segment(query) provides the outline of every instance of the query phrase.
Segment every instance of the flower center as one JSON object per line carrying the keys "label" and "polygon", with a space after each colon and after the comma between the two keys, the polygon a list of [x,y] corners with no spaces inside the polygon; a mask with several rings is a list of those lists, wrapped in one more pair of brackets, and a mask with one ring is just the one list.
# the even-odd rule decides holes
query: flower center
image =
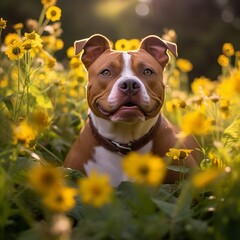
{"label": "flower center", "polygon": [[30,50],[32,48],[31,43],[27,43],[29,44],[25,44],[24,47],[25,50]]}
{"label": "flower center", "polygon": [[56,196],[55,201],[56,203],[60,203],[64,202],[64,200],[63,196],[59,194],[59,195]]}
{"label": "flower center", "polygon": [[15,47],[12,49],[12,53],[15,55],[19,55],[21,51],[19,47]]}
{"label": "flower center", "polygon": [[100,188],[97,186],[93,186],[92,189],[92,194],[95,196],[99,196],[100,195],[102,191],[101,188]]}
{"label": "flower center", "polygon": [[51,14],[53,17],[57,15],[57,13],[54,9],[53,11],[52,9]]}
{"label": "flower center", "polygon": [[30,35],[29,33],[28,38],[34,40],[36,39],[36,35],[33,33],[31,34]]}
{"label": "flower center", "polygon": [[50,173],[45,173],[44,175],[43,173],[42,179],[41,179],[43,184],[46,186],[49,186],[53,184],[54,182],[54,178],[52,174]]}
{"label": "flower center", "polygon": [[139,169],[139,173],[144,176],[146,176],[149,172],[149,167],[145,165],[143,167],[142,165]]}
{"label": "flower center", "polygon": [[185,159],[187,156],[186,152],[182,151],[180,151],[179,158],[180,159]]}

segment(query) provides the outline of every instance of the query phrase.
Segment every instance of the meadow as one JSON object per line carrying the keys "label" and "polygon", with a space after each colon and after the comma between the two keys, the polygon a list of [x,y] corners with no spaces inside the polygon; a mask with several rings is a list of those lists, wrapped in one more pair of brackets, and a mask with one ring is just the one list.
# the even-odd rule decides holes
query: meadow
{"label": "meadow", "polygon": [[[166,89],[165,103],[162,111],[169,120],[181,129],[180,137],[192,134],[199,142],[198,150],[202,155],[200,166],[184,178],[189,169],[182,166],[171,167],[167,164],[169,160],[183,161],[193,149],[173,148],[162,158],[148,154],[131,153],[123,160],[123,169],[133,182],[124,182],[117,188],[112,187],[107,176],[94,172],[87,178],[83,173],[75,170],[63,168],[62,164],[67,153],[86,121],[88,109],[86,95],[87,74],[80,60],[80,56],[75,56],[73,46],[69,47],[66,52],[67,60],[59,61],[55,57],[57,52],[63,49],[64,43],[62,39],[61,18],[62,9],[57,6],[55,0],[42,0],[42,10],[36,18],[9,27],[7,20],[0,17],[0,203],[0,239],[47,239],[69,240],[74,239],[195,239],[238,239],[240,222],[240,138],[240,52],[229,42],[223,45],[216,63],[220,70],[217,79],[211,79],[206,76],[199,76],[190,80],[188,74],[194,66],[186,59],[172,57],[164,72]],[[140,39],[120,39],[112,44],[115,49],[124,51],[137,49]],[[162,184],[167,168],[181,172],[179,181],[174,184]],[[163,38],[173,40],[174,30],[170,30]],[[12,31],[3,37],[3,32],[10,27]],[[161,164],[156,169],[156,162]],[[142,167],[149,171],[141,171]]]}

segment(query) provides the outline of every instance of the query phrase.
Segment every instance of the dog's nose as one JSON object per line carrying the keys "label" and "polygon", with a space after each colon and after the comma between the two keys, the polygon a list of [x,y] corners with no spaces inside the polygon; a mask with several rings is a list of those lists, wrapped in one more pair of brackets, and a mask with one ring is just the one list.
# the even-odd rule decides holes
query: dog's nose
{"label": "dog's nose", "polygon": [[128,94],[132,95],[136,93],[140,90],[140,85],[137,81],[132,79],[128,79],[128,80],[123,81],[119,83],[118,88],[123,92],[127,94]]}

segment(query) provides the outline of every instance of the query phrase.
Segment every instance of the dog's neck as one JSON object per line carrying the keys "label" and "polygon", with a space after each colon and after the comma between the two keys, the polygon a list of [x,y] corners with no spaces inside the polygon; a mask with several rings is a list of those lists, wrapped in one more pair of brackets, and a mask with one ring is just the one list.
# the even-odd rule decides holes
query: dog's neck
{"label": "dog's neck", "polygon": [[140,121],[132,123],[128,123],[112,122],[96,116],[93,112],[90,112],[90,116],[92,120],[93,124],[98,131],[99,134],[108,139],[121,143],[128,143],[139,139],[143,136],[148,133],[151,128],[155,125],[159,117],[159,115],[145,121]]}

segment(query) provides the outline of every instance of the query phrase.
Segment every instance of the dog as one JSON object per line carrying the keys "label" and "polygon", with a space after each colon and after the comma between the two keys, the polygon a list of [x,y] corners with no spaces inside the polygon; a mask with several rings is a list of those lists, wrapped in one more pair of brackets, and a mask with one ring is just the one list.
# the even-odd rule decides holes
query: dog
{"label": "dog", "polygon": [[[121,168],[121,162],[124,156],[132,151],[136,151],[142,154],[149,152],[162,157],[172,148],[178,144],[178,147],[194,149],[195,144],[193,139],[187,138],[179,144],[176,128],[170,124],[160,111],[164,102],[165,86],[163,80],[163,71],[169,60],[168,50],[177,58],[177,48],[176,44],[163,40],[159,37],[154,35],[147,36],[140,42],[140,46],[138,50],[124,52],[120,51],[112,50],[110,42],[104,35],[96,34],[87,39],[79,40],[74,42],[75,54],[79,54],[83,50],[81,59],[88,73],[87,99],[90,110],[88,121],[77,139],[72,146],[64,162],[64,167],[79,170],[87,174],[94,169],[101,173],[108,174],[111,180],[112,186],[117,186],[123,181],[128,180]],[[173,183],[179,179],[179,173],[168,169],[164,183]],[[193,167],[199,165],[191,153],[185,161],[186,167]]]}

